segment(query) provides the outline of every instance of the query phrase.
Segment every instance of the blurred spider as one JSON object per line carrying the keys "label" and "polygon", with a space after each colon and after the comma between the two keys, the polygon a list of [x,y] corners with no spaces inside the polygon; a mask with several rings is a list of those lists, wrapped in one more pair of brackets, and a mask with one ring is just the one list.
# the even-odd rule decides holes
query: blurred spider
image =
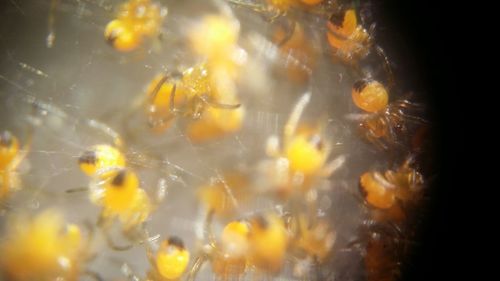
{"label": "blurred spider", "polygon": [[109,245],[116,250],[124,250],[129,249],[132,245],[120,247],[114,244],[108,234],[108,230],[116,218],[120,221],[123,235],[132,242],[137,242],[142,243],[146,237],[144,231],[144,224],[154,209],[151,201],[144,189],[140,188],[139,181],[135,173],[128,169],[116,169],[104,177],[97,177],[95,182],[91,183],[90,188],[90,197],[93,202],[102,208],[97,224],[105,233]]}
{"label": "blurred spider", "polygon": [[19,179],[17,173],[17,169],[29,152],[31,144],[31,135],[29,136],[27,141],[21,150],[19,146],[19,140],[10,131],[2,131],[0,134],[0,201],[2,201],[8,197],[11,193],[19,188]]}
{"label": "blurred spider", "polygon": [[117,50],[121,52],[129,52],[134,50],[143,44],[144,40],[154,38],[159,36],[163,20],[167,13],[166,8],[162,7],[158,4],[154,3],[149,0],[129,0],[121,5],[118,11],[116,19],[115,19],[108,23],[105,29],[104,34],[107,42]]}
{"label": "blurred spider", "polygon": [[[138,177],[132,170],[126,167],[125,159],[122,153],[114,147],[107,145],[97,145],[92,147],[81,155],[78,160],[81,170],[92,178],[89,188],[89,197],[92,202],[102,208],[97,224],[105,234],[108,243],[110,247],[116,250],[126,250],[133,246],[116,246],[109,235],[109,229],[115,219],[119,220],[122,226],[122,232],[125,237],[131,241],[142,241],[146,238],[143,223],[148,219],[153,210],[153,205],[148,195],[140,186]],[[155,198],[160,202],[162,198]]]}
{"label": "blurred spider", "polygon": [[311,94],[306,92],[299,100],[292,111],[284,128],[283,137],[281,147],[277,136],[272,136],[268,139],[266,148],[267,154],[274,159],[264,163],[264,169],[268,179],[273,187],[281,195],[287,197],[291,194],[300,194],[311,189],[311,187],[318,178],[327,178],[343,165],[346,157],[340,156],[329,162],[327,162],[332,149],[331,141],[324,137],[323,126],[298,126],[300,118],[305,107],[309,102]]}
{"label": "blurred spider", "polygon": [[414,163],[414,157],[410,156],[405,161],[397,170],[386,170],[383,174],[377,171],[370,171],[363,173],[360,177],[360,189],[366,204],[375,210],[372,214],[373,219],[379,221],[388,220],[394,222],[402,222],[406,217],[406,212],[404,212],[403,207],[407,207],[409,203],[419,201],[424,182],[423,176],[416,169],[412,167]]}
{"label": "blurred spider", "polygon": [[405,258],[409,253],[409,247],[412,242],[404,233],[398,224],[390,223],[364,223],[361,229],[358,237],[350,241],[347,247],[342,251],[350,251],[354,250],[359,252],[363,258],[363,263],[365,271],[366,279],[370,281],[385,280],[391,281],[400,279],[401,269]]}
{"label": "blurred spider", "polygon": [[249,241],[249,260],[250,264],[267,273],[276,274],[280,272],[283,267],[289,243],[289,236],[286,230],[283,219],[273,212],[262,215],[256,215],[250,218],[250,230],[248,235]]}
{"label": "blurred spider", "polygon": [[[331,229],[331,225],[327,220],[315,217],[311,217],[301,212],[294,215],[287,213],[284,216],[285,226],[291,238],[289,251],[294,263],[293,270],[294,277],[304,278],[310,274],[315,269],[317,277],[321,276],[320,271],[320,266],[327,258],[330,254],[336,239],[336,233]],[[324,279],[319,277],[319,280]]]}
{"label": "blurred spider", "polygon": [[216,241],[211,232],[210,226],[211,220],[209,219],[206,226],[208,234],[208,239],[207,243],[203,248],[201,252],[195,260],[190,272],[187,280],[193,281],[202,265],[207,261],[210,261],[214,274],[219,278],[226,280],[238,279],[246,271],[248,260],[248,251],[250,246],[248,237],[249,233],[249,224],[245,221],[232,221],[225,226],[220,237],[220,241]]}
{"label": "blurred spider", "polygon": [[291,80],[299,83],[303,83],[307,81],[311,74],[311,70],[315,64],[316,56],[315,48],[316,42],[312,42],[312,38],[310,30],[304,31],[304,25],[301,20],[299,13],[303,12],[315,14],[318,16],[322,16],[329,10],[327,6],[316,9],[312,8],[318,6],[323,0],[267,0],[262,3],[258,1],[253,1],[229,0],[229,2],[238,6],[247,7],[264,16],[274,26],[272,36],[273,41],[280,50],[283,55],[284,63],[287,69],[287,74]]}
{"label": "blurred spider", "polygon": [[292,81],[302,84],[306,83],[312,75],[312,70],[316,64],[317,56],[317,50],[315,49],[313,39],[301,23],[294,21],[288,21],[281,24],[277,24],[277,28],[273,35],[273,40],[282,54],[287,76]]}
{"label": "blurred spider", "polygon": [[327,24],[328,29],[327,36],[328,41],[331,47],[334,48],[336,55],[346,61],[362,58],[366,56],[370,50],[372,42],[369,32],[360,25],[359,26],[356,14],[354,9],[349,9],[345,10],[340,10],[332,14]]}
{"label": "blurred spider", "polygon": [[242,128],[245,111],[243,105],[233,110],[227,110],[226,108],[208,107],[203,113],[199,119],[193,120],[187,124],[186,131],[187,137],[194,143],[199,143],[221,138],[227,135],[237,132]]}
{"label": "blurred spider", "polygon": [[236,220],[231,222],[226,225],[220,237],[220,241],[216,241],[215,237],[212,230],[212,223],[215,216],[224,218],[233,217],[236,212],[239,212],[240,204],[250,198],[249,179],[246,175],[238,171],[231,171],[226,173],[219,179],[212,179],[210,184],[201,186],[198,191],[198,196],[207,209],[207,213],[204,224],[204,236],[205,244],[192,267],[188,280],[194,280],[200,268],[206,261],[210,261],[212,266],[213,272],[219,277],[223,279],[229,279],[236,278],[244,273],[247,265],[248,251],[249,243],[248,239],[249,225],[247,221],[241,220]]}
{"label": "blurred spider", "polygon": [[375,25],[371,25],[369,32],[358,22],[356,12],[353,8],[347,9],[338,7],[331,15],[327,24],[327,39],[330,46],[332,47],[334,56],[343,62],[355,67],[355,69],[359,69],[359,61],[365,58],[374,50],[377,55],[382,59],[384,69],[387,74],[390,87],[394,84],[394,77],[390,63],[384,51],[379,45],[375,44],[372,35],[374,33]]}
{"label": "blurred spider", "polygon": [[336,233],[332,230],[329,222],[325,219],[313,218],[315,219],[309,218],[304,214],[299,214],[295,219],[290,217],[288,224],[288,228],[293,235],[293,240],[292,244],[296,249],[296,255],[301,256],[306,256],[316,260],[319,262],[323,262],[330,252],[336,240]]}
{"label": "blurred spider", "polygon": [[260,3],[260,1],[256,1],[230,0],[226,0],[230,3],[240,6],[247,7],[253,10],[258,13],[269,15],[268,21],[271,22],[275,20],[280,17],[284,16],[292,10],[298,8],[307,9],[314,6],[319,5],[324,0],[268,0],[262,1],[266,3]]}
{"label": "blurred spider", "polygon": [[238,61],[238,56],[241,56],[244,51],[238,46],[238,42],[240,30],[240,22],[234,16],[229,9],[223,9],[221,14],[212,14],[205,16],[192,27],[187,34],[191,50],[196,54],[204,58],[207,62],[207,66],[212,73],[216,69],[224,68],[228,70],[228,73],[234,73],[237,67]]}
{"label": "blurred spider", "polygon": [[126,167],[126,161],[124,156],[121,151],[114,147],[109,145],[103,144],[95,145],[86,150],[78,159],[79,166],[81,170],[89,176],[93,177],[101,173],[102,178],[102,171],[109,170],[116,168],[122,168]]}
{"label": "blurred spider", "polygon": [[221,6],[221,14],[212,14],[205,16],[188,30],[188,37],[190,45],[192,51],[203,59],[206,68],[208,72],[208,82],[212,88],[213,94],[219,102],[231,104],[238,103],[237,90],[236,84],[240,76],[241,70],[247,61],[247,54],[245,50],[238,45],[240,30],[240,23],[227,6]]}
{"label": "blurred spider", "polygon": [[235,210],[236,212],[240,204],[249,200],[252,195],[250,188],[250,180],[247,175],[237,171],[231,171],[223,174],[221,178],[215,178],[211,179],[210,183],[199,187],[197,194],[200,200],[205,206],[207,212],[210,216],[214,215],[220,217],[226,217],[234,215]]}
{"label": "blurred spider", "polygon": [[211,262],[214,273],[220,278],[227,280],[227,279],[238,278],[245,273],[247,267],[251,266],[255,267],[261,272],[265,274],[276,274],[280,272],[284,264],[288,243],[288,234],[285,228],[284,222],[280,217],[273,213],[268,213],[264,215],[257,215],[253,216],[247,221],[243,220],[233,221],[226,225],[222,233],[220,241],[216,241],[212,233],[211,226],[211,217],[207,218],[206,225],[207,243],[193,265],[188,280],[193,281],[201,267],[207,260]]}
{"label": "blurred spider", "polygon": [[150,245],[151,241],[146,243],[146,251],[148,260],[152,268],[148,273],[146,279],[142,279],[135,275],[128,265],[126,263],[122,265],[122,271],[129,279],[138,281],[141,280],[156,281],[179,280],[185,272],[189,263],[190,257],[190,253],[186,248],[182,239],[176,236],[172,236],[162,242],[158,250],[154,252],[152,245]]}
{"label": "blurred spider", "polygon": [[87,239],[83,238],[80,228],[73,224],[64,224],[62,216],[57,210],[46,210],[32,218],[24,216],[18,217],[7,224],[7,231],[0,244],[0,250],[2,254],[0,258],[0,276],[10,280],[22,281],[35,280],[79,280],[80,275],[87,275],[96,280],[101,280],[96,273],[84,270],[85,263],[92,258],[89,248],[92,237],[91,229]]}

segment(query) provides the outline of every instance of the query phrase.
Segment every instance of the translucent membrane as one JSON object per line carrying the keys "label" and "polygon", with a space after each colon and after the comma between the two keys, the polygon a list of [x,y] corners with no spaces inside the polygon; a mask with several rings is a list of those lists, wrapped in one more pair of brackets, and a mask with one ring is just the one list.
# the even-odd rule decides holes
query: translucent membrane
{"label": "translucent membrane", "polygon": [[[397,265],[406,256],[403,250],[412,239],[412,222],[426,179],[417,171],[427,123],[419,105],[402,93],[393,83],[389,64],[370,33],[370,23],[362,20],[360,6],[350,2],[340,6],[332,1],[298,1],[225,1],[134,1],[143,5],[155,5],[151,21],[132,20],[121,5],[123,1],[89,0],[12,1],[1,11],[0,40],[0,130],[8,130],[19,139],[20,150],[28,153],[17,166],[3,169],[0,184],[16,183],[1,200],[0,212],[1,246],[13,244],[11,218],[19,214],[37,214],[48,208],[60,209],[66,222],[78,225],[87,239],[86,224],[95,230],[88,251],[94,260],[77,259],[82,277],[87,270],[97,273],[105,280],[119,280],[132,272],[140,277],[153,276],[155,263],[148,261],[147,253],[155,255],[161,241],[144,242],[143,233],[164,240],[173,236],[180,237],[191,259],[182,279],[187,279],[197,257],[209,257],[199,270],[196,279],[263,280],[378,280],[381,276],[397,277]],[[387,88],[389,104],[408,98],[408,102],[370,114],[358,108],[352,98],[354,82],[364,78],[375,79]],[[104,167],[89,177],[78,165],[93,158],[84,152],[94,145],[111,145],[122,153],[126,160],[100,162]],[[207,216],[216,246],[234,255],[245,256],[247,263],[235,258],[234,269],[225,268],[206,245],[211,242],[207,227]],[[128,193],[109,199],[119,189],[103,194],[107,188],[120,188],[116,175],[123,165],[138,175],[139,187],[123,186]],[[367,190],[380,192],[380,188],[393,193],[397,208],[378,208],[365,199]],[[121,38],[120,45],[137,38],[137,48],[112,48],[121,31],[105,29],[108,23],[118,18],[134,38]],[[103,206],[120,206],[116,221],[109,227],[103,226]],[[1,256],[0,275],[13,278],[7,267],[9,256]],[[366,172],[378,172],[369,177],[371,186],[360,190],[360,176]],[[234,220],[245,220],[233,233],[222,229]],[[113,249],[106,241],[110,236],[115,246],[131,245],[124,252]],[[149,15],[140,7],[133,10],[137,17]],[[284,231],[265,232],[267,223]],[[134,208],[123,211],[127,197]],[[160,272],[178,273],[166,266]],[[145,225],[133,223],[147,219]],[[161,260],[172,259],[164,253]]]}

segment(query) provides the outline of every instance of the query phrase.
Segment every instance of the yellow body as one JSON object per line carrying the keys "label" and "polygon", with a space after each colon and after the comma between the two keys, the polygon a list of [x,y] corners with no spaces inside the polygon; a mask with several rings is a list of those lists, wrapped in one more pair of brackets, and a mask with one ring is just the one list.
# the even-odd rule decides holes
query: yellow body
{"label": "yellow body", "polygon": [[395,204],[396,199],[395,192],[395,187],[387,185],[376,178],[375,173],[371,172],[368,172],[363,174],[360,178],[360,183],[363,194],[365,194],[365,199],[371,206],[382,209],[387,209],[391,207]]}
{"label": "yellow body", "polygon": [[125,158],[119,150],[109,145],[97,145],[84,152],[79,159],[79,163],[81,170],[90,176],[94,177],[93,182],[90,186],[90,192],[89,196],[91,201],[96,204],[103,207],[101,216],[106,219],[110,220],[116,217],[121,221],[125,230],[132,228],[145,221],[149,216],[152,210],[151,202],[145,191],[140,188],[139,180],[134,172],[125,168]]}
{"label": "yellow body", "polygon": [[20,181],[16,171],[19,165],[27,154],[29,144],[25,149],[27,151],[21,151],[19,146],[19,142],[17,138],[8,131],[3,131],[0,135],[0,201],[8,197],[11,193],[13,191],[19,188],[20,184],[19,185]]}
{"label": "yellow body", "polygon": [[[365,172],[360,178],[360,186],[365,197],[365,199],[371,206],[382,209],[388,209],[394,206],[397,198],[403,203],[418,200],[418,196],[419,190],[423,183],[423,178],[421,174],[414,169],[409,167],[409,163],[405,162],[397,171],[388,170],[383,174],[376,172]],[[399,210],[393,209],[394,212]]]}
{"label": "yellow body", "polygon": [[365,80],[356,82],[352,90],[352,97],[353,101],[357,107],[367,112],[374,113],[385,109],[388,105],[389,98],[388,93],[384,86],[380,83],[376,81],[372,80],[367,81]]}
{"label": "yellow body", "polygon": [[117,14],[117,18],[113,20],[106,26],[104,34],[107,41],[117,50],[123,52],[129,52],[135,50],[143,43],[144,39],[150,39],[159,35],[164,16],[159,5],[153,3],[149,0],[129,0],[129,1],[121,5]]}
{"label": "yellow body", "polygon": [[123,169],[112,171],[106,178],[101,190],[96,192],[102,193],[102,200],[103,212],[102,216],[109,219],[117,217],[123,225],[123,229],[127,230],[135,227],[146,220],[149,216],[152,210],[151,202],[145,191],[140,188],[139,181],[134,171]]}
{"label": "yellow body", "polygon": [[[117,168],[121,168],[125,167],[126,162],[124,156],[119,150],[112,146],[103,144],[105,145],[97,145],[93,146],[82,154],[79,159],[79,165],[81,170],[85,173],[90,176],[94,176],[108,169]],[[103,176],[101,173],[99,176]]]}
{"label": "yellow body", "polygon": [[246,268],[248,252],[250,246],[248,238],[249,230],[249,226],[246,222],[240,221],[233,221],[226,225],[221,235],[220,248],[216,250],[212,259],[212,267],[213,271],[216,275],[225,279],[230,279],[233,277],[243,274]]}
{"label": "yellow body", "polygon": [[172,243],[168,240],[164,240],[156,256],[156,268],[158,272],[161,276],[167,280],[175,280],[179,279],[186,270],[189,263],[190,253],[185,249],[183,245],[177,245]]}
{"label": "yellow body", "polygon": [[[324,177],[324,168],[330,154],[331,149],[329,141],[324,138],[320,128],[302,124],[296,131],[285,143],[281,156],[282,158],[277,159],[274,173],[277,177],[275,180],[282,183],[277,187],[280,195],[287,197],[297,191],[303,192],[311,188],[318,178]],[[281,159],[286,159],[287,166],[281,166],[277,163],[282,163]],[[288,170],[286,176],[283,172],[284,168]]]}
{"label": "yellow body", "polygon": [[291,196],[301,196],[307,193],[319,179],[329,177],[341,163],[342,159],[334,162],[327,163],[329,157],[332,149],[331,141],[325,137],[324,132],[325,123],[320,121],[313,125],[304,123],[300,124],[300,117],[305,107],[309,101],[309,94],[301,97],[290,114],[287,122],[284,127],[282,144],[280,145],[279,140],[274,138],[269,138],[266,149],[268,155],[274,159],[262,162],[259,168],[263,173],[266,180],[267,188],[273,190],[275,194],[284,199],[288,199]]}
{"label": "yellow body", "polygon": [[[186,134],[192,141],[197,143],[220,138],[240,130],[242,126],[244,115],[244,108],[240,107],[234,108],[222,108],[210,103],[236,105],[238,102],[237,98],[231,94],[230,95],[220,94],[216,89],[222,89],[224,82],[215,82],[216,81],[206,63],[201,63],[184,71],[180,80],[176,82],[168,79],[161,75],[157,76],[150,84],[147,90],[150,101],[148,109],[149,116],[151,123],[157,123],[157,126],[153,126],[154,130],[161,132],[169,127],[175,119],[176,115],[180,114],[194,118],[186,126]],[[171,105],[171,95],[174,94],[174,105],[172,109]],[[214,83],[218,83],[220,87],[214,86]],[[159,88],[163,78],[164,82]],[[175,92],[172,90],[175,84]]]}
{"label": "yellow body", "polygon": [[209,82],[212,89],[212,97],[220,103],[233,104],[238,102],[235,83],[238,79],[241,66],[246,60],[245,52],[237,45],[239,36],[240,26],[238,20],[226,15],[208,15],[203,18],[188,34],[191,47],[194,53],[202,57],[206,62],[206,67],[209,73]]}
{"label": "yellow body", "polygon": [[80,272],[81,261],[85,259],[85,245],[82,240],[80,229],[75,225],[64,225],[61,214],[53,210],[48,210],[39,214],[33,218],[21,217],[9,224],[6,235],[0,245],[0,266],[6,280],[26,281],[33,280],[77,280]]}
{"label": "yellow body", "polygon": [[[135,200],[139,189],[139,182],[137,176],[131,171],[120,170],[112,172],[109,179],[104,187],[105,190],[104,195],[103,204],[110,210],[118,213],[128,209]],[[123,181],[118,184],[115,183],[115,179],[120,176],[119,173],[123,173]]]}
{"label": "yellow body", "polygon": [[209,75],[210,73],[205,63],[201,63],[189,68],[182,73],[182,79],[178,86],[181,96],[185,96],[186,100],[192,100],[194,96],[209,95],[213,92],[209,81]]}
{"label": "yellow body", "polygon": [[[162,74],[157,75],[149,85],[147,91],[150,102],[147,109],[150,119],[154,124],[161,120],[162,122],[157,126],[152,127],[158,132],[161,132],[169,128],[172,123],[175,119],[176,111],[183,115],[194,117],[202,113],[206,105],[199,98],[203,97],[212,100],[211,96],[213,92],[210,86],[209,73],[204,63],[201,63],[185,70],[182,74],[180,81],[175,81],[166,77]],[[174,94],[174,103],[171,107],[171,95]],[[165,80],[159,88],[157,87],[161,81]],[[175,84],[175,93],[173,90]],[[156,88],[159,91],[155,92]]]}
{"label": "yellow body", "polygon": [[142,44],[143,38],[141,35],[134,31],[132,27],[124,21],[116,19],[112,21],[106,26],[105,30],[104,35],[108,42],[117,50],[123,52],[129,52],[134,50]]}
{"label": "yellow body", "polygon": [[289,161],[290,169],[295,173],[301,173],[306,176],[312,176],[319,172],[325,163],[328,156],[323,149],[318,148],[316,144],[310,142],[305,135],[298,135],[293,137],[286,148],[286,157]]}
{"label": "yellow body", "polygon": [[[195,73],[198,69],[193,69],[193,73],[185,77],[192,81],[183,81],[183,85],[189,89],[197,85],[205,87],[204,89],[195,89],[197,95],[206,95],[214,104],[229,105],[239,105],[236,83],[238,79],[241,66],[245,61],[244,51],[237,45],[239,36],[240,26],[238,20],[228,15],[207,15],[195,26],[188,33],[188,37],[192,51],[204,59],[205,63],[201,64],[200,74]],[[208,109],[204,110],[205,105],[201,103],[198,107],[190,110],[200,118],[188,124],[186,131],[189,138],[194,142],[202,142],[222,137],[240,130],[243,122],[244,114],[244,108],[230,108],[208,105]]]}
{"label": "yellow body", "polygon": [[249,226],[246,222],[242,221],[233,221],[228,223],[223,230],[221,237],[221,246],[224,253],[231,256],[235,257],[246,256],[249,246],[248,239],[249,230]]}
{"label": "yellow body", "polygon": [[[158,86],[162,79],[166,79],[162,74],[155,77],[148,87],[147,91],[150,102],[148,109],[151,118],[157,119],[162,118],[168,121],[173,118],[175,113],[171,111],[171,106],[170,101],[172,92],[174,95],[174,104],[173,109],[183,115],[190,116],[201,113],[206,105],[201,102],[203,101],[195,99],[206,95],[209,99],[212,93],[209,82],[209,74],[203,62],[185,70],[182,74],[180,81],[175,81],[167,78],[156,93],[154,91]],[[175,92],[172,91],[175,83]]]}
{"label": "yellow body", "polygon": [[4,171],[10,168],[9,167],[19,152],[19,143],[18,139],[9,132],[5,130],[0,137],[1,138],[0,147],[0,171]]}
{"label": "yellow body", "polygon": [[188,35],[192,50],[199,55],[203,56],[212,62],[215,61],[225,61],[229,60],[231,55],[233,52],[238,39],[240,26],[237,20],[229,17],[217,15],[209,15],[204,17],[200,23],[196,27],[192,29]]}
{"label": "yellow body", "polygon": [[244,115],[244,108],[240,107],[233,110],[224,109],[212,107],[208,107],[204,112],[200,119],[194,120],[187,125],[186,129],[186,133],[190,140],[195,143],[200,143],[211,140],[220,138],[239,131],[242,126]]}
{"label": "yellow body", "polygon": [[347,38],[351,36],[356,30],[358,26],[357,17],[354,9],[349,9],[342,14],[334,15],[332,16],[338,17],[342,17],[338,23],[336,20],[331,19],[328,23],[328,29],[332,31],[336,34],[340,35]]}
{"label": "yellow body", "polygon": [[288,236],[283,222],[276,214],[270,214],[264,217],[255,217],[250,220],[250,230],[249,234],[250,250],[250,263],[262,270],[271,273],[278,273],[282,268],[285,259],[288,242]]}

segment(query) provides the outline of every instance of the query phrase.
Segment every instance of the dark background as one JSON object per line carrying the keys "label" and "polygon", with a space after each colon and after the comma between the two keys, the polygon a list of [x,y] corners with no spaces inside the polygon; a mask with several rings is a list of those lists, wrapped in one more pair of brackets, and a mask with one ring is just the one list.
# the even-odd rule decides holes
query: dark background
{"label": "dark background", "polygon": [[395,71],[397,78],[405,88],[427,97],[432,128],[434,153],[430,156],[435,176],[431,179],[427,199],[428,207],[423,214],[421,232],[417,235],[415,251],[408,264],[403,271],[402,280],[436,280],[444,278],[450,281],[452,272],[460,271],[460,269],[450,267],[452,256],[452,241],[451,225],[452,217],[457,214],[457,210],[452,209],[451,195],[457,192],[451,180],[452,175],[456,176],[457,157],[462,141],[458,128],[462,113],[459,96],[455,88],[457,82],[454,78],[455,70],[450,49],[461,46],[452,44],[454,32],[459,26],[453,6],[441,1],[387,0],[379,1],[373,0],[373,20],[377,23],[376,40],[386,51],[391,60],[395,62]]}

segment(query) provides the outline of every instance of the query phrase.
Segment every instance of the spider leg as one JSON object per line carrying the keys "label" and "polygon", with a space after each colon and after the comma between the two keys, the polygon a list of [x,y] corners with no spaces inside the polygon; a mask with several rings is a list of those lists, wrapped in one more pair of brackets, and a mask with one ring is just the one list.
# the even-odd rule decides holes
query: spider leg
{"label": "spider leg", "polygon": [[286,29],[286,33],[283,39],[279,41],[276,45],[279,47],[280,47],[287,43],[293,36],[295,32],[296,26],[296,22],[294,21],[289,21],[291,24],[290,23],[291,27]]}
{"label": "spider leg", "polygon": [[309,102],[311,98],[311,92],[307,92],[303,95],[302,95],[294,107],[284,127],[284,146],[286,147],[287,142],[288,142],[295,133],[298,123],[303,112],[305,108]]}
{"label": "spider leg", "polygon": [[203,253],[196,258],[191,268],[191,269],[187,278],[187,281],[193,281],[195,280],[198,273],[202,266],[207,260],[208,259],[207,255]]}
{"label": "spider leg", "polygon": [[131,244],[123,246],[115,244],[109,232],[110,222],[109,218],[105,217],[101,211],[101,214],[98,219],[97,224],[98,227],[100,227],[103,234],[105,238],[106,242],[111,249],[118,251],[125,251],[130,249],[134,246]]}
{"label": "spider leg", "polygon": [[224,109],[236,109],[240,107],[242,105],[240,104],[228,104],[220,103],[216,101],[205,97],[205,95],[200,95],[199,97],[201,101],[210,106],[215,108]]}
{"label": "spider leg", "polygon": [[380,46],[376,45],[374,46],[375,50],[378,56],[382,58],[383,62],[383,66],[386,73],[388,77],[388,81],[387,86],[388,90],[392,89],[395,85],[395,79],[391,64],[385,52]]}
{"label": "spider leg", "polygon": [[135,281],[141,281],[141,280],[133,271],[127,263],[123,263],[123,264],[120,269],[120,270],[124,276],[128,278],[128,280]]}
{"label": "spider leg", "polygon": [[336,171],[344,165],[346,159],[345,155],[342,155],[332,160],[323,167],[320,174],[323,177],[327,178],[329,177]]}
{"label": "spider leg", "polygon": [[103,281],[104,279],[96,272],[89,270],[85,270],[83,273],[83,275],[85,275],[96,281]]}

